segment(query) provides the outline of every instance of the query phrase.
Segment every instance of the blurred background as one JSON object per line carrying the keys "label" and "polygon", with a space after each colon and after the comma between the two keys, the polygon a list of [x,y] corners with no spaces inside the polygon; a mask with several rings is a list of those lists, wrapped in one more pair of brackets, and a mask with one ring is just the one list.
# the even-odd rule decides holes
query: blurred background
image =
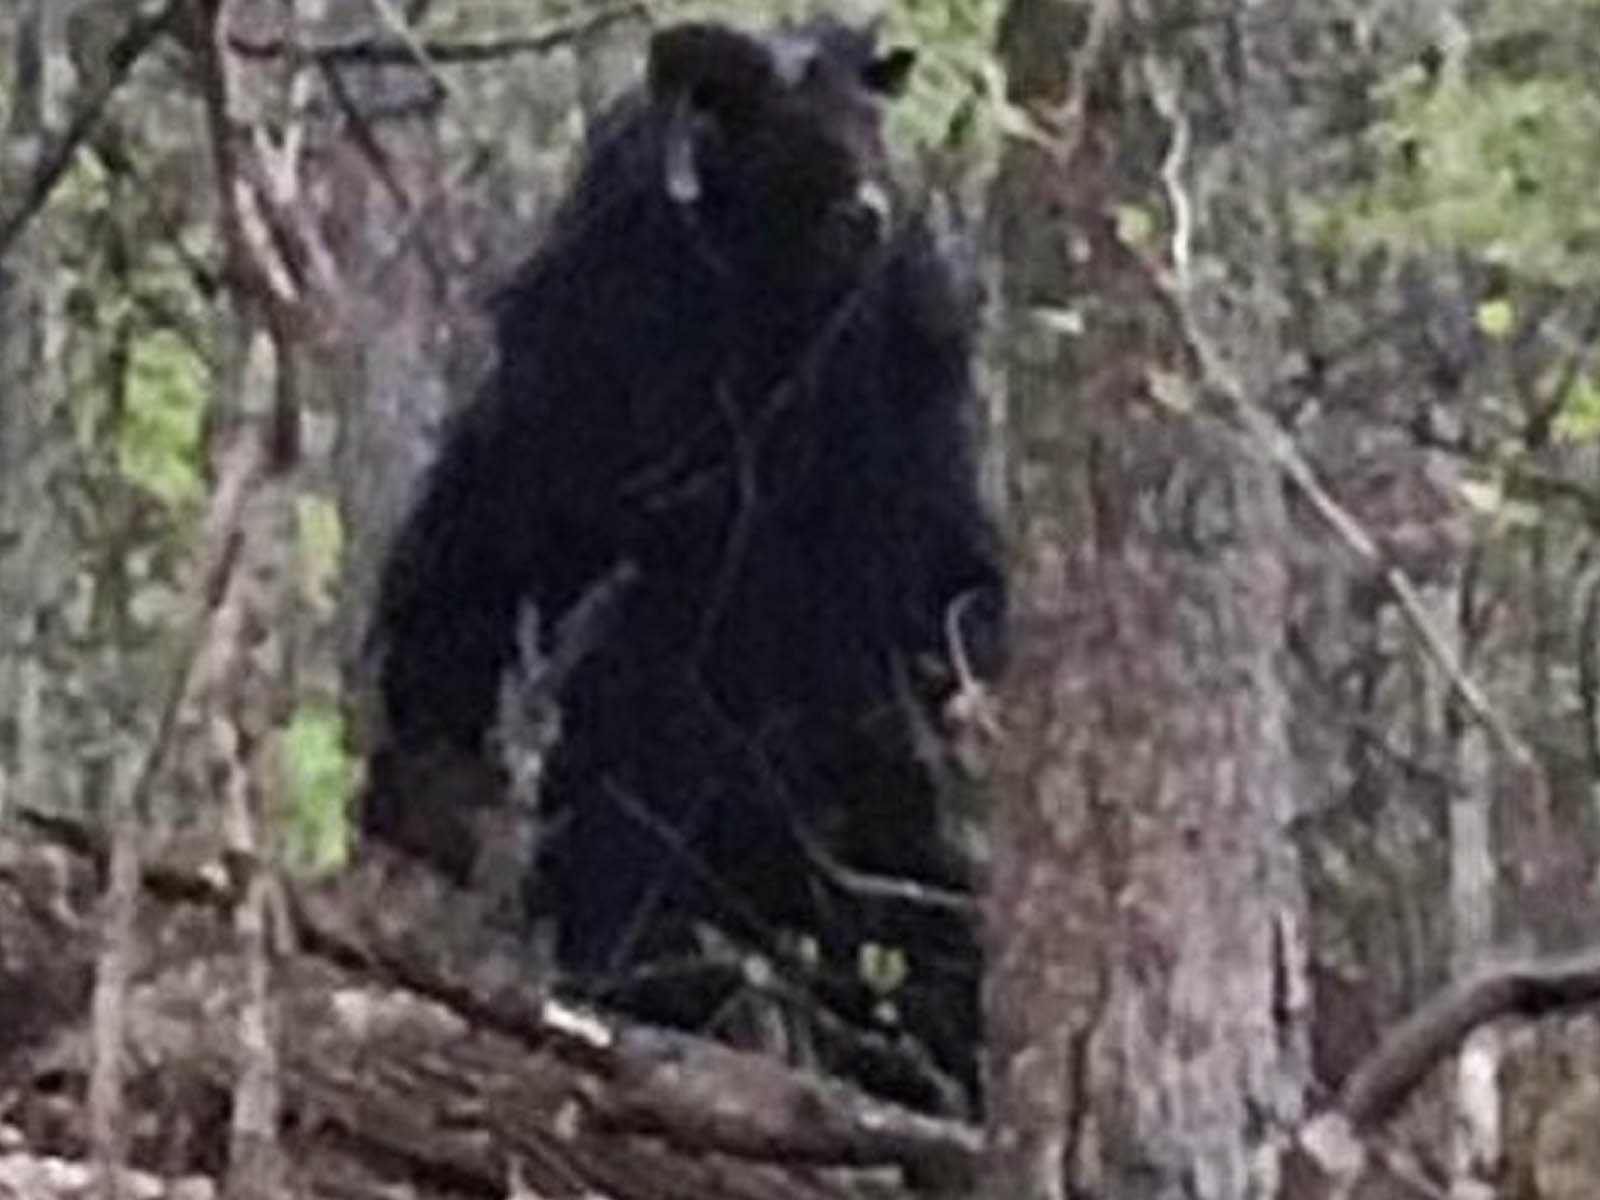
{"label": "blurred background", "polygon": [[[1600,7],[1594,0],[1144,0],[893,0],[880,10],[887,36],[917,46],[922,67],[891,128],[904,172],[934,196],[987,286],[985,387],[991,479],[1013,537],[1020,589],[1018,677],[1000,698],[1008,733],[991,804],[1022,805],[1025,752],[1066,753],[1028,713],[1084,699],[1081,655],[1051,622],[1079,613],[1054,591],[1091,544],[1122,546],[1133,566],[1175,555],[1179,583],[1216,560],[1250,605],[1162,590],[1191,625],[1152,638],[1182,651],[1140,719],[1176,730],[1220,688],[1256,687],[1227,742],[1273,797],[1228,829],[1286,852],[1237,886],[1294,899],[1285,991],[1304,1045],[1298,1111],[1332,1098],[1385,1030],[1449,982],[1507,955],[1573,954],[1596,942],[1600,817]],[[596,113],[635,80],[651,29],[693,15],[759,23],[812,10],[778,2],[566,4],[536,0],[13,0],[0,7],[0,830],[39,813],[102,829],[135,860],[171,846],[229,847],[301,882],[340,872],[352,855],[350,814],[370,719],[362,635],[377,561],[447,412],[470,395],[490,362],[484,303],[537,238]],[[1600,1195],[1600,1034],[1592,1002],[1535,1023],[1484,1026],[1457,1069],[1437,1071],[1385,1134],[1404,1169],[1372,1195],[1480,1195],[1569,1200]],[[1097,847],[1138,858],[1145,819],[1202,829],[1213,819],[1198,801],[1109,822],[1087,801]],[[1197,755],[1225,774],[1204,738],[1152,752]],[[1212,458],[1238,452],[1256,473],[1212,472]]]}

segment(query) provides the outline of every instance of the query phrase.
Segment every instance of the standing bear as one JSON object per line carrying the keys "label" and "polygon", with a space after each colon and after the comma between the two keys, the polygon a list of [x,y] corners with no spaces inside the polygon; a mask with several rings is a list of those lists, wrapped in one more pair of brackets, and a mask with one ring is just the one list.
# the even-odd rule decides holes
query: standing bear
{"label": "standing bear", "polygon": [[[362,832],[465,878],[473,852],[430,807],[469,803],[462,788],[421,786],[447,760],[495,777],[493,738],[504,676],[518,664],[518,628],[530,607],[559,680],[560,731],[540,780],[538,853],[528,865],[530,915],[554,919],[559,965],[589,993],[682,1021],[673,1001],[648,1001],[645,982],[704,961],[709,944],[757,949],[771,961],[805,966],[786,978],[830,1009],[897,1013],[897,1032],[955,1077],[974,1077],[980,964],[972,911],[970,850],[949,836],[945,713],[952,695],[993,673],[1002,654],[1005,594],[999,538],[980,496],[974,439],[974,290],[919,215],[898,206],[881,132],[885,104],[907,81],[913,54],[877,48],[875,35],[825,20],[756,34],[709,22],[674,26],[651,39],[646,80],[596,124],[575,182],[538,247],[498,298],[496,371],[452,425],[385,562],[374,623],[386,731],[372,761]],[[868,946],[891,952],[897,979],[864,979]]]}

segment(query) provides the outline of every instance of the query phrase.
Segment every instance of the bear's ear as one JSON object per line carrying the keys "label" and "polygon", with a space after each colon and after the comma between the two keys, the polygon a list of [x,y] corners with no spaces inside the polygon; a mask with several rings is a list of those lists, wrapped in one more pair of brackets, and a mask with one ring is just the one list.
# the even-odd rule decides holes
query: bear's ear
{"label": "bear's ear", "polygon": [[749,112],[773,83],[774,62],[768,48],[759,39],[724,25],[712,23],[685,23],[663,30],[652,37],[649,53],[648,83],[652,97],[675,107],[681,105],[725,119]]}
{"label": "bear's ear", "polygon": [[905,91],[916,63],[917,55],[915,50],[908,47],[895,47],[871,60],[862,71],[862,82],[871,91],[889,97],[897,97]]}

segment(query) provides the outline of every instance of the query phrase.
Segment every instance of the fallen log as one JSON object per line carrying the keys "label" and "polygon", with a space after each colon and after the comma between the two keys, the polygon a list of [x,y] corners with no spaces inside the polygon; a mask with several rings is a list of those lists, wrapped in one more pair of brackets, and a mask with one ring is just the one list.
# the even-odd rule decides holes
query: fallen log
{"label": "fallen log", "polygon": [[[570,1007],[550,996],[522,966],[517,947],[484,932],[470,901],[401,864],[372,861],[319,884],[283,888],[281,945],[274,964],[285,1113],[282,1136],[295,1186],[317,1196],[380,1197],[402,1182],[422,1196],[602,1196],[622,1200],[821,1200],[957,1192],[969,1185],[981,1144],[974,1128],[908,1111],[767,1056]],[[248,865],[173,854],[143,865],[137,963],[129,1003],[130,1166],[168,1180],[218,1173],[238,1055],[234,1020],[241,977],[228,917]],[[0,1119],[33,1155],[83,1156],[82,1086],[88,1069],[87,1004],[97,938],[95,914],[106,850],[88,826],[34,815],[0,840]]]}

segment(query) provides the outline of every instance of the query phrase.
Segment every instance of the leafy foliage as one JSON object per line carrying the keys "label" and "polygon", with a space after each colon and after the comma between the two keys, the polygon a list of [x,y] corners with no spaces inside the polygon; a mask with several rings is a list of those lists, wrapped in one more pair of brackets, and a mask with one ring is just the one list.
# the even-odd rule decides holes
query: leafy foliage
{"label": "leafy foliage", "polygon": [[117,436],[118,463],[128,479],[166,502],[175,504],[197,502],[203,494],[204,486],[200,468],[203,418],[209,395],[210,378],[205,364],[190,346],[171,332],[156,332],[137,339],[131,348],[126,406]]}
{"label": "leafy foliage", "polygon": [[[1591,64],[1600,40],[1600,0],[1486,0],[1456,46],[1429,48],[1370,90],[1378,118],[1366,128],[1367,169],[1361,183],[1318,211],[1314,220],[1330,253],[1340,256],[1366,248],[1392,252],[1405,259],[1459,262],[1487,287],[1470,316],[1485,349],[1504,364],[1530,349],[1561,290],[1590,291],[1600,274],[1600,85]],[[1512,395],[1479,397],[1481,410],[1515,431],[1529,412],[1545,410],[1553,438],[1566,445],[1600,438],[1600,409],[1594,378],[1575,363],[1510,374],[1521,382]],[[1515,456],[1524,450],[1515,436],[1500,441],[1500,454]],[[1582,338],[1562,335],[1569,349]]]}
{"label": "leafy foliage", "polygon": [[345,748],[345,720],[337,705],[326,701],[305,701],[298,706],[284,733],[284,758],[289,787],[290,807],[285,832],[287,858],[291,866],[311,873],[335,869],[345,861],[349,848],[346,807],[355,785],[356,766]]}
{"label": "leafy foliage", "polygon": [[1350,231],[1362,238],[1404,248],[1465,252],[1521,277],[1564,286],[1580,285],[1600,277],[1600,209],[1592,200],[1600,191],[1600,87],[1572,46],[1594,46],[1600,30],[1600,5],[1593,0],[1494,0],[1470,52],[1458,63],[1431,61],[1412,64],[1381,90],[1383,117],[1372,134],[1380,166],[1359,201]]}
{"label": "leafy foliage", "polygon": [[1555,435],[1560,441],[1575,442],[1600,440],[1600,385],[1592,375],[1586,372],[1577,372],[1560,396],[1560,410],[1555,422]]}
{"label": "leafy foliage", "polygon": [[1515,330],[1515,306],[1504,297],[1495,297],[1480,304],[1476,314],[1476,325],[1486,336],[1497,339],[1504,339]]}
{"label": "leafy foliage", "polygon": [[903,38],[918,48],[920,57],[910,93],[895,111],[894,132],[911,144],[985,153],[991,151],[997,125],[995,109],[1004,99],[1003,79],[991,49],[1001,6],[996,0],[901,0],[891,8],[886,28],[892,37]]}
{"label": "leafy foliage", "polygon": [[894,0],[887,4],[852,3],[848,0],[820,6],[811,0],[725,0],[721,3],[693,5],[673,12],[673,17],[692,15],[721,16],[753,24],[814,16],[821,6],[846,21],[881,19],[886,41],[914,45],[919,55],[909,93],[896,104],[890,118],[891,130],[898,144],[918,149],[940,148],[988,155],[994,148],[997,107],[1004,102],[1003,80],[992,50],[995,30],[1003,5],[999,0]]}

